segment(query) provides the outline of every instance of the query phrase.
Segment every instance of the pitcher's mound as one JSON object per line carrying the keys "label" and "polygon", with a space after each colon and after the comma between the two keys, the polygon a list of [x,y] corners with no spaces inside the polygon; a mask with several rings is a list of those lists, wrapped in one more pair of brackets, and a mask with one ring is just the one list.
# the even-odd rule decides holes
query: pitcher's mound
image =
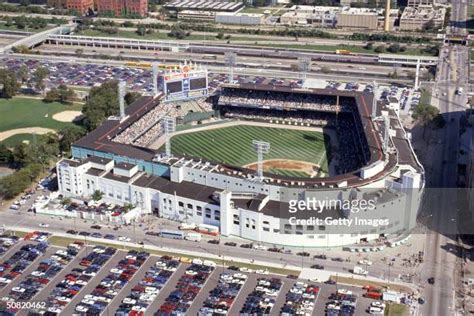
{"label": "pitcher's mound", "polygon": [[80,111],[64,111],[55,114],[51,117],[55,120],[62,122],[72,122],[77,120],[81,118],[82,114]]}

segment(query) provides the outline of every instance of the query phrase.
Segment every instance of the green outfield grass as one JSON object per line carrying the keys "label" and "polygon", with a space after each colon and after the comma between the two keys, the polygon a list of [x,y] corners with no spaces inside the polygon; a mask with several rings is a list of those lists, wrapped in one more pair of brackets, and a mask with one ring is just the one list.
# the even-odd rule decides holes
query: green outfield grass
{"label": "green outfield grass", "polygon": [[[320,132],[244,125],[240,125],[177,135],[171,138],[172,152],[177,155],[184,155],[202,158],[237,166],[243,166],[257,161],[257,155],[252,146],[252,140],[259,140],[271,143],[271,148],[268,154],[263,155],[265,160],[274,159],[282,159],[302,161],[321,165],[321,171],[327,174],[328,166],[328,161],[326,149],[329,143],[329,138]],[[275,174],[291,176],[308,176],[304,171],[277,169],[273,169],[269,171]]]}
{"label": "green outfield grass", "polygon": [[41,100],[17,97],[10,99],[0,99],[0,132],[18,128],[35,127],[41,127],[54,129],[58,129],[71,124],[66,122],[60,122],[53,119],[52,116],[56,113],[69,110],[81,111],[82,105],[64,105],[56,102],[50,103],[45,103]]}

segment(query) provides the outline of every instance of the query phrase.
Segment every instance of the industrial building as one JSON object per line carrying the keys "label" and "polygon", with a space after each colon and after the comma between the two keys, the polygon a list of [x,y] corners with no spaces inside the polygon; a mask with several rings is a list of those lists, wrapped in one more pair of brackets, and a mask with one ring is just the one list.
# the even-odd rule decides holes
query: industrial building
{"label": "industrial building", "polygon": [[337,14],[340,10],[340,7],[317,6],[295,5],[287,12],[283,14],[280,18],[280,23],[286,25],[309,25],[319,27],[335,27],[337,20]]}
{"label": "industrial building", "polygon": [[234,13],[220,12],[216,13],[215,20],[216,23],[226,24],[247,25],[260,25],[264,23],[265,18],[264,14],[256,13]]}
{"label": "industrial building", "polygon": [[179,11],[186,10],[205,11],[228,12],[236,12],[244,8],[244,4],[241,2],[212,1],[182,0],[177,0],[165,4],[163,7],[168,11],[172,13],[178,13]]}
{"label": "industrial building", "polygon": [[177,16],[178,20],[189,21],[197,21],[210,22],[214,22],[216,18],[216,13],[211,11],[210,11],[188,10],[178,11]]}
{"label": "industrial building", "polygon": [[[357,29],[376,30],[384,27],[385,18],[384,14],[385,10],[383,9],[365,8],[359,8],[343,7],[337,15],[337,27],[340,28]],[[399,13],[399,9],[390,9],[390,27],[392,27],[398,17]]]}
{"label": "industrial building", "polygon": [[435,30],[444,28],[444,23],[446,11],[446,7],[422,6],[418,6],[416,7],[406,7],[401,16],[400,21],[400,30],[405,31],[415,31],[424,30],[428,28]]}
{"label": "industrial building", "polygon": [[407,0],[407,6],[410,7],[417,7],[421,5],[422,6],[426,6],[426,5],[430,6],[435,4],[438,2],[435,0]]}

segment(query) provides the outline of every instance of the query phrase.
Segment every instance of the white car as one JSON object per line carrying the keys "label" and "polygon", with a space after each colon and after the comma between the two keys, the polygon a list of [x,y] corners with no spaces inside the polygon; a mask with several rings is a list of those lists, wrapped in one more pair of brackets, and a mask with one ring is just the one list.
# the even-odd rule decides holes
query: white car
{"label": "white car", "polygon": [[78,305],[75,310],[78,312],[82,313],[86,313],[89,309],[88,307],[82,305]]}
{"label": "white car", "polygon": [[12,280],[11,279],[3,278],[5,277],[0,277],[0,283],[4,283],[8,284],[11,283]]}
{"label": "white car", "polygon": [[62,309],[52,306],[54,307],[49,307],[48,309],[48,313],[49,312],[57,314],[61,313]]}
{"label": "white car", "polygon": [[134,305],[136,304],[136,300],[132,299],[128,297],[124,299],[123,302],[125,304],[130,304]]}
{"label": "white car", "polygon": [[178,269],[176,267],[170,266],[171,267],[166,267],[162,270],[173,272],[174,272]]}
{"label": "white car", "polygon": [[185,273],[188,275],[194,276],[198,274],[198,272],[191,270],[187,270]]}
{"label": "white car", "polygon": [[371,261],[364,259],[357,262],[359,263],[357,264],[370,266],[373,264]]}
{"label": "white car", "polygon": [[44,223],[40,223],[39,226],[40,227],[46,228],[49,227],[49,224]]}
{"label": "white car", "polygon": [[26,290],[25,288],[19,287],[16,287],[12,288],[12,291],[20,293],[24,293]]}
{"label": "white car", "polygon": [[260,250],[265,250],[265,252],[268,248],[262,245],[256,244],[252,247],[255,249]]}
{"label": "white car", "polygon": [[117,239],[120,241],[126,242],[130,242],[131,240],[131,238],[123,236],[121,236]]}
{"label": "white car", "polygon": [[371,303],[371,306],[376,307],[384,308],[386,307],[385,303],[384,303],[380,301],[375,301]]}
{"label": "white car", "polygon": [[258,269],[260,270],[256,270],[257,275],[258,274],[267,275],[269,274],[269,271],[265,269],[266,270],[262,269]]}

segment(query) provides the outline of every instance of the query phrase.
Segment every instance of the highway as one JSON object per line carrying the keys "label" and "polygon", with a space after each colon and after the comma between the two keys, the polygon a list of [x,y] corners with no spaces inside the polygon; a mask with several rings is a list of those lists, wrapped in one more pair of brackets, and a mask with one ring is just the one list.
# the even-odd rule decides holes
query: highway
{"label": "highway", "polygon": [[[437,132],[434,137],[439,137],[443,145],[440,149],[433,146],[425,147],[424,158],[425,170],[432,170],[427,173],[427,179],[428,187],[425,194],[422,216],[428,218],[425,246],[425,261],[420,282],[424,288],[422,293],[427,302],[419,312],[423,315],[456,315],[456,291],[459,274],[456,267],[458,255],[456,251],[457,239],[457,210],[455,204],[456,195],[453,188],[457,187],[457,159],[459,132],[459,120],[467,102],[466,96],[455,94],[456,89],[460,87],[466,88],[468,76],[468,48],[463,46],[451,46],[445,45],[441,50],[436,84],[433,90],[434,104],[438,106],[447,123],[445,127]],[[450,30],[452,34],[461,35],[466,33],[462,26],[466,16],[466,5],[465,0],[453,0],[452,20]],[[435,285],[427,284],[427,278],[435,277]]]}

